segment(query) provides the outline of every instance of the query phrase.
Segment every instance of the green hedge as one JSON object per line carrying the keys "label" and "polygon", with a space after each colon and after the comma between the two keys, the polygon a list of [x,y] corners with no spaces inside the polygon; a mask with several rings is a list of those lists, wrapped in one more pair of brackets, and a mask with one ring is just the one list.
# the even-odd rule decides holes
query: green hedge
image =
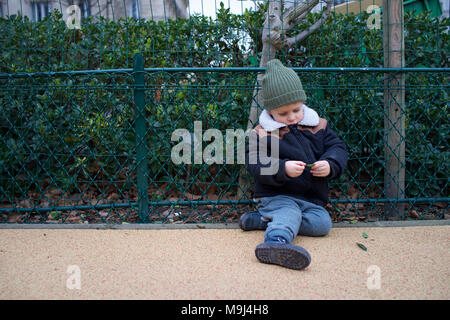
{"label": "green hedge", "polygon": [[[37,23],[31,21],[26,17],[12,15],[7,19],[0,18],[0,43],[3,49],[0,55],[0,71],[5,73],[131,68],[133,55],[137,52],[144,52],[145,67],[214,66],[257,66],[262,46],[260,38],[263,21],[263,7],[256,11],[246,11],[241,15],[233,15],[226,9],[219,9],[216,20],[206,17],[195,15],[190,18],[156,22],[150,20],[120,19],[117,23],[101,17],[90,17],[83,22],[81,30],[68,29],[60,13],[56,10],[43,20]],[[288,50],[281,50],[280,55],[285,61],[297,67],[383,67],[382,30],[368,29],[366,24],[369,14],[365,13],[357,16],[337,14],[333,13],[319,31],[314,33],[303,42]],[[430,18],[429,14],[425,13],[415,16],[406,12],[405,19],[405,37],[406,67],[446,67],[450,58],[448,49],[450,42],[449,32],[450,18]],[[303,31],[320,17],[319,13],[309,14],[307,21],[291,32],[296,33]]]}

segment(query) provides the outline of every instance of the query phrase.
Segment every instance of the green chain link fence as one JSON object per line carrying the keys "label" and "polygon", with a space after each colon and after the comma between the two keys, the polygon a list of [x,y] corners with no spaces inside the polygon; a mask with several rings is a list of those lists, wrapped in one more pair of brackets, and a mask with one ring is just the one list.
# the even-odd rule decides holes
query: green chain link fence
{"label": "green chain link fence", "polygon": [[[218,129],[225,139],[227,131],[246,130],[251,104],[257,102],[259,86],[255,89],[257,75],[265,70],[258,67],[264,7],[235,16],[224,8],[220,9],[215,20],[194,15],[189,18],[156,22],[128,19],[114,23],[105,19],[83,22],[82,30],[69,30],[57,12],[39,22],[13,17],[0,20],[2,52],[0,68],[0,223],[147,223],[236,222],[240,214],[256,208],[252,195],[252,181],[243,185],[241,177],[249,177],[243,164],[238,163],[238,143],[231,144],[236,156],[233,163],[194,163],[195,132],[200,124],[200,139],[208,129]],[[298,72],[308,96],[308,104],[329,121],[333,129],[346,143],[349,153],[348,167],[344,175],[330,183],[330,203],[327,207],[334,221],[386,219],[389,208],[403,205],[400,219],[447,219],[449,192],[448,184],[449,136],[448,102],[449,84],[449,19],[432,19],[426,15],[405,17],[405,39],[406,69],[383,68],[382,31],[366,30],[364,16],[335,15],[303,44],[289,51],[281,50],[278,57]],[[400,198],[391,198],[386,194],[385,117],[386,78],[393,80],[405,77],[405,104],[397,104],[406,122],[400,141],[405,142],[405,158],[400,161],[405,171],[405,179]],[[171,138],[176,129],[185,129],[191,142],[185,147],[192,150],[191,164],[175,164],[171,153],[180,140]],[[203,140],[202,151],[211,142]]]}

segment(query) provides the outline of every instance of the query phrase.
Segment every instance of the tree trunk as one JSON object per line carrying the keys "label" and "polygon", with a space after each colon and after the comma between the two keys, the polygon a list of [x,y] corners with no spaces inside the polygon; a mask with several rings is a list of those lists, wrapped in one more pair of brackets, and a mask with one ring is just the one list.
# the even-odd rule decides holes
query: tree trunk
{"label": "tree trunk", "polygon": [[[270,2],[268,12],[264,24],[263,35],[262,33],[263,45],[262,54],[259,67],[263,68],[266,67],[267,63],[274,58],[277,52],[277,47],[271,43],[271,35],[276,36],[271,30],[276,19],[275,16],[276,10],[280,10],[279,4],[275,2]],[[262,90],[258,90],[261,86],[264,74],[258,73],[252,97],[256,98],[252,100],[246,132],[250,132],[258,121],[261,110],[258,106],[263,107],[263,95]],[[242,187],[237,189],[237,198],[240,199],[245,195],[244,199],[252,197],[248,189],[244,190],[240,189],[244,186],[250,186],[251,182],[248,176],[244,176],[245,172],[244,170],[240,172],[238,185]]]}
{"label": "tree trunk", "polygon": [[[399,200],[405,198],[404,187],[405,189],[405,115],[406,111],[405,106],[405,73],[386,73],[384,83],[385,87],[384,92],[384,147],[385,163],[384,186],[386,198]],[[403,25],[403,5],[402,0],[383,0],[383,9],[384,57],[384,68],[400,68],[404,67],[404,48]],[[404,214],[404,203],[400,202],[395,203],[391,202],[385,202],[385,215],[393,219],[397,219]]]}

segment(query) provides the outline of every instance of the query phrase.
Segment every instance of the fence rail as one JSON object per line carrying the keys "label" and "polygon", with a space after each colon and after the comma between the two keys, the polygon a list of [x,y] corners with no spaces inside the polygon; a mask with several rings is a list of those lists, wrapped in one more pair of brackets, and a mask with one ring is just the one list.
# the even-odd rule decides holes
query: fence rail
{"label": "fence rail", "polygon": [[[326,73],[341,72],[358,72],[362,73],[367,72],[388,73],[411,72],[450,72],[450,68],[376,68],[366,67],[368,68],[344,67],[311,67],[307,68],[291,67],[294,71],[303,73],[314,72],[322,72]],[[257,73],[264,73],[266,68],[250,67],[222,67],[218,68],[202,67],[180,67],[178,68],[144,68],[143,72],[154,73],[162,72],[171,73],[187,73],[191,72],[202,73],[208,72],[219,73],[240,73],[244,72]],[[94,70],[61,71],[55,72],[42,72],[28,73],[20,72],[12,74],[0,73],[0,79],[33,77],[48,76],[75,75],[126,73],[133,73],[133,69],[129,68],[127,69],[116,69]]]}

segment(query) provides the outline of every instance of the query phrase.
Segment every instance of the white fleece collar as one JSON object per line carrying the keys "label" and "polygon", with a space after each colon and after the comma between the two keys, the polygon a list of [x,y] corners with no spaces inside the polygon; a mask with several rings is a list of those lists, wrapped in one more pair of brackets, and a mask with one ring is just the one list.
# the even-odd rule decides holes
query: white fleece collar
{"label": "white fleece collar", "polygon": [[[286,124],[275,121],[269,113],[269,112],[264,109],[259,117],[259,123],[266,131],[270,132],[283,127],[287,126]],[[297,125],[312,126],[317,126],[319,123],[319,116],[316,111],[310,108],[303,104],[303,119]]]}

